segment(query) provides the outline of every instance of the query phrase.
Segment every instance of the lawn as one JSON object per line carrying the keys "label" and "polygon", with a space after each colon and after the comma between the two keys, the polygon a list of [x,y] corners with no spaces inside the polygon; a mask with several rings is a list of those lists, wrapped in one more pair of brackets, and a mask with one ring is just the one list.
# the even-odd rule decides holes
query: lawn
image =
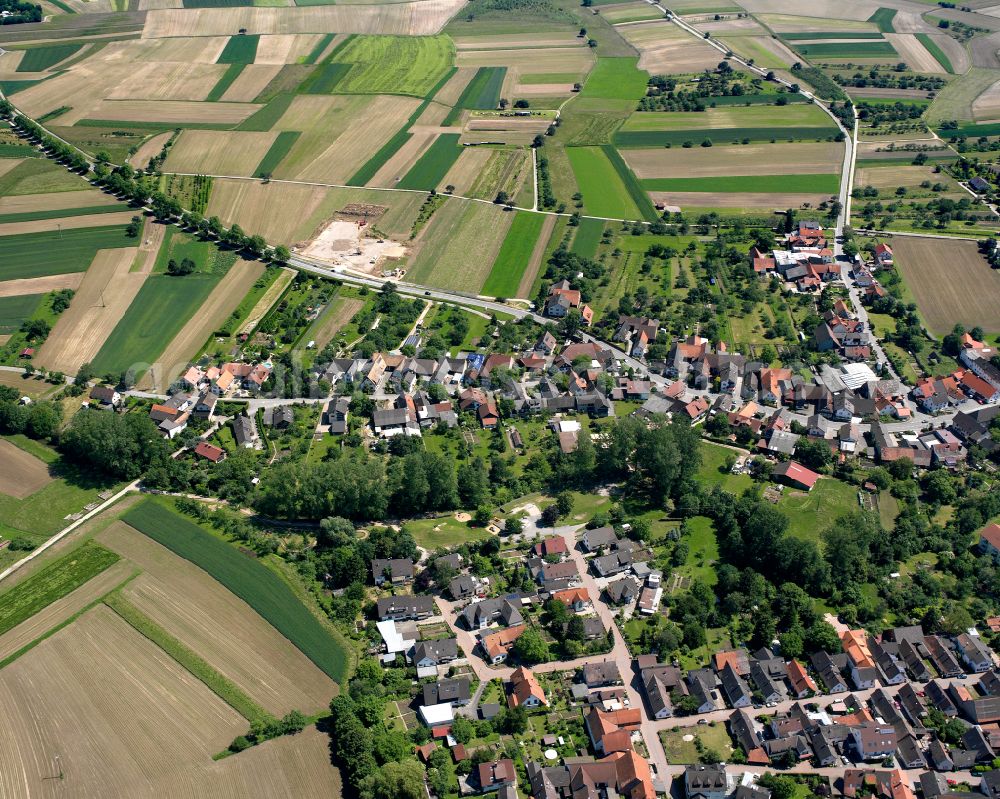
{"label": "lawn", "polygon": [[399,182],[397,187],[403,189],[417,189],[430,191],[437,188],[460,155],[462,150],[458,143],[461,133],[446,133],[438,136],[431,145],[416,162]]}
{"label": "lawn", "polygon": [[231,36],[215,63],[221,64],[244,65],[254,63],[260,36],[256,34],[242,34],[235,36]]}
{"label": "lawn", "polygon": [[701,463],[698,472],[698,481],[707,488],[718,485],[727,491],[738,496],[753,484],[752,479],[746,474],[735,475],[728,471],[723,473],[720,469],[730,455],[736,457],[739,453],[709,442],[700,441]]}
{"label": "lawn", "polygon": [[645,95],[649,77],[647,73],[637,68],[638,59],[625,57],[601,57],[589,75],[579,96],[583,98],[593,98],[637,101]]}
{"label": "lawn", "polygon": [[431,551],[441,547],[453,547],[467,542],[481,540],[487,538],[489,534],[482,528],[472,527],[467,523],[456,521],[453,514],[448,514],[437,517],[416,519],[406,522],[405,527],[413,536],[418,546]]}
{"label": "lawn", "polygon": [[3,278],[7,280],[30,278],[84,271],[88,268],[97,250],[133,246],[136,241],[125,236],[125,226],[115,225],[104,227],[80,228],[0,237],[0,262],[3,266]]}
{"label": "lawn", "polygon": [[690,549],[685,563],[679,570],[680,574],[711,586],[717,582],[716,565],[719,558],[718,544],[712,521],[708,518],[703,516],[696,516],[688,520],[687,525],[690,535],[686,540]]}
{"label": "lawn", "polygon": [[202,569],[248,604],[332,679],[341,683],[347,678],[348,656],[343,644],[335,638],[303,604],[284,580],[256,559],[155,500],[148,499],[129,510],[122,518],[128,524]]}
{"label": "lawn", "polygon": [[89,541],[52,562],[0,595],[0,635],[30,618],[44,608],[75,590],[119,560],[119,555]]}
{"label": "lawn", "polygon": [[262,177],[272,173],[289,152],[302,133],[298,131],[281,131],[254,172],[254,177]]}
{"label": "lawn", "polygon": [[455,56],[454,44],[448,36],[375,36],[355,36],[349,44],[336,54],[336,62],[351,64],[351,69],[336,86],[337,93],[394,94],[424,97],[453,65]]}
{"label": "lawn", "polygon": [[606,223],[602,220],[590,218],[582,218],[576,229],[570,249],[574,254],[587,258],[594,258],[601,240]]}
{"label": "lawn", "polygon": [[70,57],[82,49],[83,43],[68,43],[66,44],[52,44],[28,49],[22,58],[16,70],[18,72],[41,72]]}
{"label": "lawn", "polygon": [[859,508],[856,487],[832,478],[823,478],[817,482],[812,491],[806,493],[787,488],[777,507],[789,520],[788,532],[795,537],[818,541],[821,529],[832,522],[838,517]]}
{"label": "lawn", "polygon": [[839,174],[797,174],[792,175],[740,176],[683,178],[654,178],[641,180],[641,184],[647,191],[706,192],[775,192],[782,193],[791,192],[836,194],[839,187]]}
{"label": "lawn", "polygon": [[6,297],[0,297],[0,334],[12,333],[18,330],[23,322],[32,318],[44,298],[45,294],[35,294]]}
{"label": "lawn", "polygon": [[723,761],[727,761],[733,750],[732,743],[724,723],[716,722],[711,724],[694,727],[681,727],[676,731],[666,730],[661,732],[660,736],[668,761],[673,764],[697,764],[699,760],[699,751],[695,741],[700,742],[705,750],[713,750],[720,755]]}
{"label": "lawn", "polygon": [[536,213],[517,211],[489,275],[482,289],[482,293],[496,297],[511,297],[516,295],[523,274],[530,260],[545,221],[545,216]]}
{"label": "lawn", "polygon": [[618,219],[640,219],[642,214],[636,202],[602,147],[566,147],[566,152],[583,198],[585,212],[589,215]]}

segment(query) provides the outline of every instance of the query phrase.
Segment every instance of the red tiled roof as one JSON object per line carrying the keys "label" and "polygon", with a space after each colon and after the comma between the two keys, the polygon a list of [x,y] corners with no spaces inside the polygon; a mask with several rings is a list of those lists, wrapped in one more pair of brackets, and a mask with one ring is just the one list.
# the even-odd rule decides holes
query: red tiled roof
{"label": "red tiled roof", "polygon": [[980,538],[996,549],[1000,550],[1000,524],[993,523],[983,528],[980,532]]}

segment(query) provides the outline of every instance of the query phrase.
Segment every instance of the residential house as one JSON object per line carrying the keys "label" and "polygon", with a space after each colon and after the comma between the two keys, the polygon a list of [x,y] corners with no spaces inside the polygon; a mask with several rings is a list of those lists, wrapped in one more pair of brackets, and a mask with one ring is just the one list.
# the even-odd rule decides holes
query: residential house
{"label": "residential house", "polygon": [[955,638],[958,654],[971,672],[985,672],[990,670],[994,665],[993,657],[989,649],[978,636],[974,637],[965,632]]}
{"label": "residential house", "polygon": [[212,421],[219,397],[209,391],[201,393],[195,402],[193,407],[192,414],[195,418]]}
{"label": "residential house", "polygon": [[518,624],[484,636],[480,638],[479,643],[489,662],[494,665],[502,664],[506,659],[512,646],[527,628],[525,624]]}
{"label": "residential house", "polygon": [[731,785],[725,766],[719,765],[690,765],[685,767],[684,774],[684,786],[686,799],[727,799],[731,789]]}
{"label": "residential house", "polygon": [[930,661],[940,676],[946,678],[956,678],[963,672],[962,668],[950,647],[937,635],[927,635],[924,639],[924,644]]}
{"label": "residential house", "polygon": [[423,705],[434,705],[447,702],[454,707],[467,705],[471,698],[470,681],[466,676],[461,678],[440,680],[423,685]]}
{"label": "residential house", "polygon": [[522,707],[530,709],[549,705],[546,696],[534,674],[528,669],[522,666],[514,671],[510,679],[508,697],[508,705],[512,708]]}
{"label": "residential house", "polygon": [[596,688],[622,684],[623,682],[620,671],[616,662],[612,660],[584,664],[582,671],[582,678],[585,685],[589,688]]}
{"label": "residential house", "polygon": [[548,558],[556,558],[563,561],[569,554],[569,550],[566,540],[561,536],[550,536],[535,544],[532,550],[537,557]]}
{"label": "residential house", "polygon": [[791,686],[793,695],[798,699],[802,699],[816,694],[818,690],[816,683],[809,674],[804,666],[796,660],[792,659],[787,666],[788,681]]}
{"label": "residential house", "polygon": [[517,779],[514,762],[509,758],[491,762],[480,763],[476,772],[481,792],[490,793],[509,787],[516,787]]}
{"label": "residential house", "polygon": [[418,669],[432,667],[453,661],[458,657],[458,648],[456,639],[451,638],[426,641],[421,641],[415,645],[413,656],[413,663]]}
{"label": "residential house", "polygon": [[280,430],[287,429],[294,423],[295,417],[294,408],[288,404],[283,406],[267,407],[262,411],[262,421],[265,426]]}
{"label": "residential house", "polygon": [[996,560],[1000,560],[1000,524],[996,523],[991,523],[984,527],[979,533],[979,549],[983,554],[991,556]]}
{"label": "residential house", "polygon": [[89,395],[90,399],[96,401],[102,408],[111,409],[115,408],[119,406],[122,398],[120,393],[114,388],[109,386],[99,386],[94,386]]}
{"label": "residential house", "polygon": [[591,600],[588,589],[580,587],[556,591],[551,594],[551,598],[559,601],[566,605],[573,611],[578,613],[584,611],[592,606]]}
{"label": "residential house", "polygon": [[194,450],[195,455],[205,459],[214,464],[221,463],[226,457],[226,452],[221,448],[201,440],[196,446]]}
{"label": "residential house", "polygon": [[828,693],[832,694],[846,692],[848,688],[841,674],[840,670],[836,665],[829,654],[821,650],[812,655],[811,664],[814,670],[818,675]]}
{"label": "residential house", "polygon": [[427,596],[392,596],[378,598],[376,605],[376,613],[380,621],[393,620],[391,621],[418,620],[428,618],[434,614],[435,607],[433,599]]}
{"label": "residential house", "polygon": [[726,663],[720,674],[720,678],[723,690],[730,705],[735,709],[749,706],[753,703],[752,693],[744,679],[736,671],[732,663]]}
{"label": "residential house", "polygon": [[585,550],[592,553],[611,549],[617,546],[619,539],[613,528],[609,526],[605,526],[594,529],[585,529],[581,538],[581,542]]}
{"label": "residential house", "polygon": [[627,605],[632,603],[636,598],[640,590],[640,586],[635,579],[629,576],[615,581],[609,582],[605,588],[605,592],[612,604],[619,605]]}
{"label": "residential house", "polygon": [[600,755],[609,755],[616,752],[632,750],[631,739],[632,734],[639,731],[642,721],[641,709],[629,708],[610,711],[605,711],[595,706],[585,716],[585,725],[595,751]]}
{"label": "residential house", "polygon": [[866,761],[881,760],[891,756],[895,753],[898,743],[898,735],[893,727],[873,722],[869,722],[852,727],[850,737],[851,743],[861,759]]}
{"label": "residential house", "polygon": [[256,448],[259,443],[259,438],[257,433],[256,426],[252,418],[245,414],[241,414],[234,417],[232,421],[233,427],[233,435],[237,446],[249,449]]}
{"label": "residential house", "polygon": [[414,578],[414,563],[409,559],[372,559],[371,568],[375,585],[380,586],[387,582],[394,584],[404,584],[412,582]]}
{"label": "residential house", "polygon": [[459,617],[468,629],[473,631],[486,629],[494,623],[499,623],[509,627],[522,624],[524,620],[515,597],[493,598],[471,603],[462,612]]}

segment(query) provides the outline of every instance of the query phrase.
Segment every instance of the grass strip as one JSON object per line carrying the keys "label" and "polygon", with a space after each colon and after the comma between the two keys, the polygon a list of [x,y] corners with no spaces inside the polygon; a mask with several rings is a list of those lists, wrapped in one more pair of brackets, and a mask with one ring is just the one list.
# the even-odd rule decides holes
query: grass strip
{"label": "grass strip", "polygon": [[87,542],[51,563],[0,595],[0,634],[7,632],[52,603],[67,595],[121,559],[117,554],[91,541]]}
{"label": "grass strip", "polygon": [[265,132],[270,130],[284,114],[288,109],[295,97],[294,93],[282,93],[277,95],[263,107],[239,124],[235,129],[239,131]]}
{"label": "grass strip", "polygon": [[231,36],[217,60],[216,64],[252,64],[255,58],[260,36],[259,34],[239,34],[235,36]]}
{"label": "grass strip", "polygon": [[483,294],[496,297],[515,297],[524,272],[528,265],[545,221],[545,215],[526,211],[517,211],[481,292]]}
{"label": "grass strip", "polygon": [[656,221],[659,217],[653,204],[643,186],[613,145],[607,144],[600,147],[615,169],[636,206],[647,221]]}
{"label": "grass strip", "polygon": [[142,635],[153,643],[204,684],[221,699],[251,723],[273,721],[274,717],[250,697],[238,686],[215,669],[206,661],[129,602],[116,589],[104,598],[104,604]]}
{"label": "grass strip", "polygon": [[462,149],[458,144],[461,134],[457,133],[448,133],[439,135],[415,163],[398,184],[398,188],[407,189],[417,189],[429,191],[436,188],[443,180],[461,153]]}
{"label": "grass strip", "polygon": [[570,250],[574,254],[590,259],[594,258],[603,235],[605,224],[604,220],[584,217],[577,226]]}
{"label": "grass strip", "polygon": [[878,8],[866,21],[876,24],[881,33],[894,33],[893,21],[898,10],[889,8]]}
{"label": "grass strip", "polygon": [[272,173],[289,152],[301,135],[301,131],[282,131],[278,135],[254,172],[254,177],[263,177]]}
{"label": "grass strip", "polygon": [[661,131],[618,131],[614,137],[614,142],[618,147],[633,148],[640,148],[683,145],[688,142],[693,146],[701,145],[703,141],[710,141],[716,144],[738,144],[745,140],[749,142],[803,140],[824,140],[837,134],[837,130],[832,124],[828,127],[786,127],[694,129]]}
{"label": "grass strip", "polygon": [[308,65],[314,65],[319,57],[334,39],[337,34],[329,33],[324,35],[305,58],[304,63]]}
{"label": "grass strip", "polygon": [[218,102],[230,87],[241,74],[246,65],[243,63],[235,63],[229,65],[222,76],[208,94],[206,98],[206,102]]}
{"label": "grass strip", "polygon": [[700,192],[723,193],[727,192],[824,193],[835,194],[839,186],[839,176],[835,174],[786,174],[782,175],[706,177],[683,178],[657,178],[641,180],[641,184],[647,191]]}
{"label": "grass strip", "polygon": [[128,524],[205,571],[248,604],[293,644],[320,669],[334,680],[341,683],[347,678],[348,654],[343,643],[332,635],[297,597],[290,586],[271,569],[205,529],[174,512],[159,502],[148,499],[129,510],[122,518]]}
{"label": "grass strip", "polygon": [[442,126],[450,126],[457,122],[463,109],[487,110],[496,108],[499,102],[501,88],[507,71],[507,67],[480,67],[473,78],[465,88],[452,109],[442,122]]}
{"label": "grass strip", "polygon": [[395,153],[405,145],[411,136],[409,129],[423,113],[437,93],[457,71],[457,67],[452,67],[431,90],[422,102],[399,130],[346,182],[351,186],[364,186]]}
{"label": "grass strip", "polygon": [[0,214],[0,224],[53,219],[85,215],[91,215],[109,213],[118,213],[128,209],[124,206],[119,204],[103,204],[105,205],[59,209],[52,209],[6,214]]}
{"label": "grass strip", "polygon": [[954,74],[954,68],[948,57],[938,44],[926,33],[917,33],[916,38],[949,74]]}

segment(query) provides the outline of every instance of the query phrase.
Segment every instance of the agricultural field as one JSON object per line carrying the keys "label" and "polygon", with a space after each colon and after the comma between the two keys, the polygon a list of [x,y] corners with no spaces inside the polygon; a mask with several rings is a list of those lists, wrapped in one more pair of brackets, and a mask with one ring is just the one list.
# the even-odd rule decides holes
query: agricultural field
{"label": "agricultural field", "polygon": [[448,36],[356,36],[337,52],[333,63],[350,65],[348,69],[332,88],[339,93],[390,94],[406,94],[423,98],[448,71],[454,58],[454,46]]}
{"label": "agricultural field", "polygon": [[10,232],[0,238],[0,262],[5,263],[3,275],[5,279],[23,279],[83,271],[99,250],[129,246],[130,241],[125,234],[125,225],[105,225],[86,228],[72,228],[72,218],[62,222],[66,229],[55,229],[41,232],[16,234],[10,225],[5,226]]}
{"label": "agricultural field", "polygon": [[[921,316],[933,333],[939,336],[946,335],[958,321],[969,327],[978,325],[991,334],[1000,333],[1000,321],[996,312],[1000,298],[1000,273],[990,268],[973,241],[953,241],[942,239],[920,239],[900,236],[892,239],[896,265],[907,287],[915,299]],[[976,286],[976,292],[966,291],[967,286]]]}
{"label": "agricultural field", "polygon": [[524,274],[530,263],[541,236],[545,221],[545,217],[539,214],[519,211],[512,222],[490,273],[482,289],[483,294],[504,297],[516,296]]}

